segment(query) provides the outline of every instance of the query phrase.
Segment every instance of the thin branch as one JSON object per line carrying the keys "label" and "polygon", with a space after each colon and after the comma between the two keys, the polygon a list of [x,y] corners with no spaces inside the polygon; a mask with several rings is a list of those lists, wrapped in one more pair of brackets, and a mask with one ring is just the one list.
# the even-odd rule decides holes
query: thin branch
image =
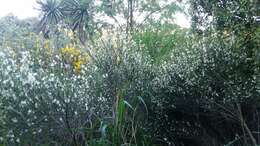
{"label": "thin branch", "polygon": [[152,11],[147,15],[145,17],[142,22],[138,25],[138,27],[144,24],[147,20],[148,18],[149,20],[150,16],[157,12],[167,8],[173,4],[169,4],[167,5],[166,5],[162,7],[159,8],[159,9]]}

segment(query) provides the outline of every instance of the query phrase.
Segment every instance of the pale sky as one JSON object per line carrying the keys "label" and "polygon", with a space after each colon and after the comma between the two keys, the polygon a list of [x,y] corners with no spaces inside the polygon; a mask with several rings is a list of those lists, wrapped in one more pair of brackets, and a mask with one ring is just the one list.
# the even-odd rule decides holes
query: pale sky
{"label": "pale sky", "polygon": [[[37,16],[39,13],[40,12],[35,9],[36,7],[37,9],[37,5],[36,1],[38,0],[0,0],[0,17],[2,17],[6,15],[11,13],[18,17],[18,18],[23,19],[25,18]],[[190,25],[190,24],[187,18],[182,14],[177,14],[175,18],[176,18],[176,20],[175,22],[179,25],[183,27],[189,27]]]}
{"label": "pale sky", "polygon": [[0,0],[0,17],[2,17],[10,13],[12,13],[16,16],[18,16],[18,18],[23,19],[29,17],[37,16],[39,13],[40,12],[35,9],[37,5],[36,2],[36,0]]}

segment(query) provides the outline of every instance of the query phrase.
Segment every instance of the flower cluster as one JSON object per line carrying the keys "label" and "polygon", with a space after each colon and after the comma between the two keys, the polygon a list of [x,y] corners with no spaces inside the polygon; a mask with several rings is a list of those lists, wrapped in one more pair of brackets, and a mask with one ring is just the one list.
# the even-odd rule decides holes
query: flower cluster
{"label": "flower cluster", "polygon": [[65,62],[66,63],[72,65],[74,70],[75,70],[75,72],[79,73],[81,71],[82,65],[86,64],[88,62],[89,58],[88,54],[86,53],[84,53],[80,50],[76,48],[72,47],[69,47],[67,46],[63,48],[60,51],[60,53],[62,57]]}

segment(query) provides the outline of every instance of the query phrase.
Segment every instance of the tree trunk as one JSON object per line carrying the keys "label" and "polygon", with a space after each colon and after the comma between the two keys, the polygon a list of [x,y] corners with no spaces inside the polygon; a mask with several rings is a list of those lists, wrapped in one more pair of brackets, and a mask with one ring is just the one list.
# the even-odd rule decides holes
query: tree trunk
{"label": "tree trunk", "polygon": [[241,106],[238,102],[237,105],[239,116],[239,120],[241,121],[241,125],[243,129],[244,127],[246,131],[250,138],[252,142],[253,146],[257,146],[257,143],[252,133],[243,117],[242,113]]}

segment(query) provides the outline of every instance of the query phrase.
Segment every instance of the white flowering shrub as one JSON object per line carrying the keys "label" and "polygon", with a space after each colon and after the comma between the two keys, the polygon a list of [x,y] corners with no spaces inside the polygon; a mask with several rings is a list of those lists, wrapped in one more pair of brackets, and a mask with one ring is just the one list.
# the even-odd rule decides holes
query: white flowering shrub
{"label": "white flowering shrub", "polygon": [[[202,40],[189,40],[190,45],[186,46],[186,51],[181,47],[178,55],[172,57],[170,61],[163,63],[156,69],[153,87],[154,91],[152,96],[153,108],[150,113],[150,128],[155,137],[159,137],[169,145],[176,144],[184,145],[192,143],[204,143],[192,138],[197,136],[202,137],[209,135],[204,135],[204,128],[214,137],[221,136],[224,140],[219,140],[218,145],[229,142],[227,137],[232,137],[237,133],[241,132],[240,121],[245,120],[251,128],[256,130],[258,123],[254,118],[259,116],[257,112],[259,107],[259,91],[259,69],[247,55],[247,48],[237,48],[235,44],[237,40],[232,40],[224,41],[215,36],[211,36]],[[236,128],[227,126],[227,124],[239,125]],[[209,142],[215,143],[214,139],[208,139],[205,145]],[[247,117],[241,117],[239,110]],[[183,137],[190,137],[189,141],[184,140]],[[220,121],[221,119],[222,123],[214,124]],[[232,129],[234,132],[229,133]]]}
{"label": "white flowering shrub", "polygon": [[[132,42],[126,42],[125,36],[113,37],[108,35],[106,41],[96,39],[94,44],[89,48],[89,54],[82,53],[84,49],[78,49],[76,45],[58,44],[63,47],[53,49],[52,41],[45,43],[37,50],[15,50],[11,47],[1,46],[0,55],[0,144],[13,146],[36,145],[60,145],[64,146],[91,145],[102,145],[111,146],[131,143],[135,145],[149,145],[149,139],[153,139],[152,143],[158,143],[158,145],[171,145],[176,144],[185,145],[186,140],[182,140],[183,136],[190,138],[189,143],[198,142],[194,137],[209,137],[203,132],[212,132],[214,137],[218,137],[219,132],[223,138],[229,137],[217,143],[225,143],[231,139],[235,132],[241,133],[240,121],[238,106],[248,116],[241,120],[252,121],[249,126],[254,127],[259,123],[253,118],[259,115],[250,111],[258,111],[259,106],[258,102],[259,90],[259,69],[247,58],[245,47],[237,51],[232,41],[219,41],[218,37],[199,39],[195,37],[184,37],[184,45],[178,46],[164,53],[162,59],[159,54],[154,54],[159,61],[154,62],[154,57],[141,50],[144,46],[139,46]],[[216,117],[229,124],[237,123],[237,127],[228,126],[224,124],[212,125],[218,121],[211,117]],[[227,134],[229,130],[234,130],[232,134]],[[208,140],[214,144],[214,139]]]}
{"label": "white flowering shrub", "polygon": [[[0,79],[1,83],[0,87],[1,123],[1,142],[6,139],[8,144],[23,145],[31,143],[34,145],[53,142],[57,141],[66,143],[71,140],[73,136],[80,132],[87,122],[88,116],[92,105],[90,105],[92,98],[87,93],[89,87],[88,82],[88,76],[84,76],[79,73],[77,74],[73,72],[71,67],[63,62],[61,58],[58,56],[46,65],[41,59],[37,62],[33,61],[31,54],[25,51],[24,51],[21,58],[18,60],[14,59],[8,53],[1,53],[1,61],[0,65],[1,71]],[[99,103],[102,104],[102,101],[100,97]],[[82,67],[82,72],[86,68]]]}
{"label": "white flowering shrub", "polygon": [[144,93],[145,88],[149,88],[148,81],[151,75],[149,61],[134,47],[128,48],[134,46],[122,41],[116,45],[108,42],[101,45],[95,46],[96,50],[92,54],[94,57],[86,64],[80,64],[76,71],[72,63],[65,62],[63,56],[58,54],[50,56],[48,59],[39,57],[37,60],[32,53],[25,51],[20,52],[21,58],[14,58],[10,52],[1,52],[0,73],[0,97],[1,119],[0,124],[1,128],[0,133],[0,143],[4,143],[8,145],[24,145],[29,144],[33,145],[48,144],[54,144],[69,145],[85,141],[87,129],[98,119],[105,120],[114,118],[114,104],[117,96],[120,96],[130,103],[132,102]]}

